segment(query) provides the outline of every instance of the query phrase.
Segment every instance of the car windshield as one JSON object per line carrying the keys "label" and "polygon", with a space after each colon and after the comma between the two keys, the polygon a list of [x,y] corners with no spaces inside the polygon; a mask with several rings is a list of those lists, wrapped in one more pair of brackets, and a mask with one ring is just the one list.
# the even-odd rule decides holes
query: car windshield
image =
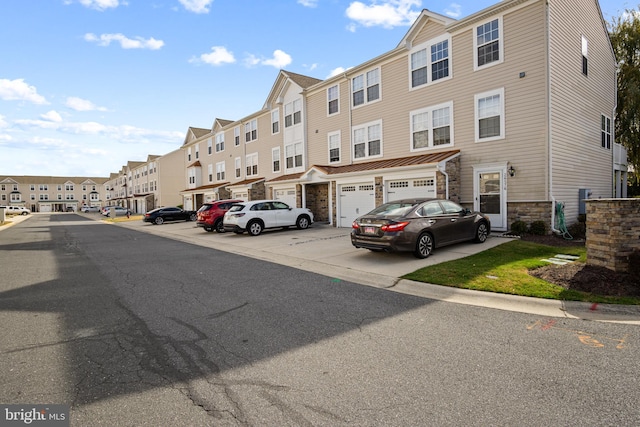
{"label": "car windshield", "polygon": [[368,213],[368,215],[393,216],[397,216],[397,217],[406,215],[417,203],[412,202],[406,203],[401,203],[395,202],[393,203],[387,203],[380,206]]}

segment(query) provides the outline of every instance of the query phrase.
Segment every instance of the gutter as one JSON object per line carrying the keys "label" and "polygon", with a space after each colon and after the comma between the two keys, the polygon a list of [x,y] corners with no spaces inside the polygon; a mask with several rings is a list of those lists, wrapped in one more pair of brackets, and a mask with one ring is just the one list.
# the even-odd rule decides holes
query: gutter
{"label": "gutter", "polygon": [[439,162],[437,165],[437,170],[442,173],[445,177],[445,198],[449,200],[449,176],[447,172],[446,171],[446,162]]}

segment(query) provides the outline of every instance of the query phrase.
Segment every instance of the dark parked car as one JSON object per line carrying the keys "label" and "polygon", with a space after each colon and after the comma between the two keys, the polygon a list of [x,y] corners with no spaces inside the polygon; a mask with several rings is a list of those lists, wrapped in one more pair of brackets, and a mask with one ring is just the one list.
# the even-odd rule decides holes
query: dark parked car
{"label": "dark parked car", "polygon": [[195,221],[197,217],[196,211],[188,210],[184,210],[177,207],[162,207],[150,211],[145,214],[143,218],[143,222],[150,222],[159,225],[167,221]]}
{"label": "dark parked car", "polygon": [[490,232],[490,220],[480,212],[473,212],[450,200],[432,199],[407,199],[385,203],[367,214],[356,219],[352,225],[351,242],[357,248],[364,248],[375,251],[412,251],[417,258],[426,258],[431,254],[434,248],[465,241],[485,242]]}
{"label": "dark parked car", "polygon": [[225,213],[233,204],[242,202],[243,200],[233,199],[231,200],[221,200],[209,202],[202,205],[197,212],[197,220],[196,225],[199,227],[203,227],[207,232],[211,232],[214,230],[219,233],[224,232],[223,219]]}

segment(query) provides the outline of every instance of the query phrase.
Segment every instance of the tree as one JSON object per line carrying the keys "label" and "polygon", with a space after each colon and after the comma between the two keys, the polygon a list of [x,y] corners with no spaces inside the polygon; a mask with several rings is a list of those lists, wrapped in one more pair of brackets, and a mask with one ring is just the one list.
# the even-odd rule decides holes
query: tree
{"label": "tree", "polygon": [[617,89],[618,104],[617,105],[615,125],[615,133],[617,141],[627,149],[628,161],[632,167],[637,180],[640,176],[640,12],[633,10],[627,10],[619,17],[613,19],[610,31],[610,39],[618,62]]}

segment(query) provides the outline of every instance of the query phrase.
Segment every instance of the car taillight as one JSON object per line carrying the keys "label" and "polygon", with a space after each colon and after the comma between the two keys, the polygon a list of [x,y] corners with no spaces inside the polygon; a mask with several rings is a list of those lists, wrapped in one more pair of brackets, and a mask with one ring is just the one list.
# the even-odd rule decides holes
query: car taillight
{"label": "car taillight", "polygon": [[352,228],[354,229],[358,229],[361,227],[357,224],[358,223],[354,221],[352,224]]}
{"label": "car taillight", "polygon": [[395,223],[390,223],[382,226],[381,229],[384,232],[394,232],[401,231],[411,222],[399,222]]}

